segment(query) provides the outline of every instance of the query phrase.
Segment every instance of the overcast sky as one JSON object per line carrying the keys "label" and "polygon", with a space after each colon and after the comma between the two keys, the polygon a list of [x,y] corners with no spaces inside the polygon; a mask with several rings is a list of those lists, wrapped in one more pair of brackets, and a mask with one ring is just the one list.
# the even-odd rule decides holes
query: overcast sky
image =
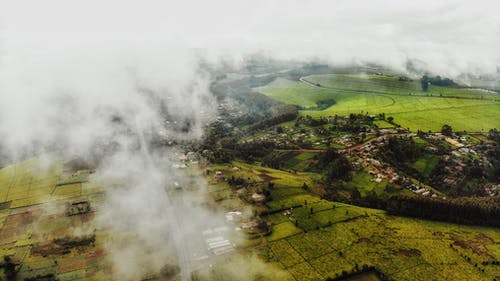
{"label": "overcast sky", "polygon": [[147,86],[174,107],[190,102],[180,113],[193,117],[206,109],[205,105],[209,96],[206,79],[197,70],[197,61],[201,56],[213,62],[223,60],[237,63],[248,54],[259,52],[277,58],[323,61],[329,63],[376,62],[403,69],[409,59],[416,60],[433,73],[451,77],[467,72],[476,73],[496,73],[500,63],[500,22],[498,1],[387,1],[304,1],[289,0],[277,1],[264,0],[250,1],[221,0],[203,1],[102,1],[92,0],[78,1],[56,0],[32,1],[19,0],[13,1],[0,0],[0,135],[4,144],[21,147],[30,143],[61,141],[61,132],[67,132],[66,139],[77,147],[95,137],[94,132],[104,131],[98,126],[100,119],[88,119],[97,112],[128,112],[135,111],[135,118],[152,121],[156,118],[148,104],[136,91],[137,84]]}
{"label": "overcast sky", "polygon": [[461,1],[303,1],[288,0],[284,1],[242,1],[226,0],[204,1],[53,1],[1,1],[0,9],[0,45],[5,53],[15,55],[25,51],[42,55],[46,52],[53,56],[59,53],[98,52],[127,52],[133,49],[137,53],[155,49],[169,49],[175,52],[181,49],[197,49],[208,55],[221,56],[235,56],[260,50],[275,56],[297,58],[317,57],[331,61],[370,60],[400,66],[407,58],[418,59],[430,64],[432,68],[453,75],[465,71],[476,71],[495,72],[500,62],[500,4],[497,0]]}

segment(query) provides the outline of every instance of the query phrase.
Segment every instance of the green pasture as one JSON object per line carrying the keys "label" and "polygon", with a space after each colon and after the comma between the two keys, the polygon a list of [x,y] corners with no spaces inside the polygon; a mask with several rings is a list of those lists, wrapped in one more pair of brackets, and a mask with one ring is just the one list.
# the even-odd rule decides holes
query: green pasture
{"label": "green pasture", "polygon": [[[438,131],[443,124],[449,124],[457,131],[471,131],[478,132],[500,127],[500,103],[493,101],[500,99],[499,95],[465,89],[431,86],[428,93],[421,92],[418,81],[409,82],[399,81],[392,77],[376,77],[356,75],[320,75],[305,77],[309,81],[319,83],[321,87],[314,86],[301,82],[282,79],[256,89],[267,96],[283,102],[300,106],[305,109],[300,114],[316,117],[338,115],[343,116],[351,113],[374,114],[385,113],[386,117],[394,116],[394,122],[412,130],[426,130]],[[315,107],[318,101],[335,99],[335,104],[323,110],[309,110]]]}
{"label": "green pasture", "polygon": [[[364,265],[373,266],[394,280],[459,280],[492,280],[498,272],[498,266],[491,263],[500,259],[500,233],[496,228],[465,226],[447,223],[392,216],[388,215],[383,211],[325,200],[300,188],[294,180],[295,186],[280,185],[271,191],[272,200],[266,203],[270,211],[279,211],[262,217],[273,225],[273,232],[264,239],[268,242],[258,247],[258,251],[265,253],[264,259],[278,263],[282,269],[296,280],[320,280],[341,275],[343,271],[352,272]],[[295,179],[293,174],[252,165],[234,162],[233,165],[256,174],[263,173],[273,175],[277,178],[288,176]],[[378,186],[373,183],[366,171],[360,171],[353,180],[359,185],[369,185],[362,193],[373,191],[381,192],[385,183]],[[435,160],[432,155],[425,155],[416,161],[424,172],[430,170]],[[285,209],[291,210],[290,214],[284,213]]]}
{"label": "green pasture", "polygon": [[388,182],[387,180],[383,180],[383,181],[379,183],[375,182],[374,177],[368,173],[368,169],[363,169],[365,170],[355,172],[353,176],[351,181],[346,182],[345,186],[352,189],[357,189],[363,197],[367,195],[371,192],[375,192],[379,196],[383,195]]}
{"label": "green pasture", "polygon": [[[274,280],[324,280],[329,277],[341,276],[342,272],[355,272],[364,265],[373,266],[392,280],[493,280],[498,274],[498,265],[492,264],[500,259],[500,232],[495,228],[470,226],[392,216],[381,210],[367,208],[326,200],[301,188],[303,181],[313,183],[314,174],[301,173],[297,174],[234,161],[231,165],[210,165],[210,169],[221,170],[225,177],[235,174],[255,179],[263,184],[267,181],[278,182],[271,190],[271,200],[265,203],[271,214],[262,217],[273,225],[271,234],[261,238],[251,246],[263,259],[278,266],[286,278]],[[373,191],[383,193],[386,183],[377,184],[371,181],[371,177],[364,169],[353,176],[354,187],[365,186],[359,191],[363,194]],[[414,163],[423,173],[431,170],[435,160],[433,156],[425,154]],[[211,192],[223,192],[227,191],[226,184],[214,183]],[[310,155],[296,155],[307,159]],[[370,278],[377,278],[374,272]]]}
{"label": "green pasture", "polygon": [[[12,165],[0,169],[0,203],[9,204],[10,208],[21,207],[39,204],[49,201],[53,197],[58,197],[62,194],[56,184],[60,178],[59,174],[62,167],[60,163],[56,161],[52,162],[53,159],[49,159],[49,156],[40,156]],[[63,189],[69,190],[69,186]],[[65,196],[69,194],[63,192]]]}
{"label": "green pasture", "polygon": [[397,95],[410,95],[456,97],[477,98],[490,99],[492,100],[500,98],[499,94],[472,89],[463,88],[445,87],[430,85],[427,92],[422,92],[420,80],[406,81],[399,81],[399,76],[372,75],[354,74],[327,74],[325,75],[313,75],[304,77],[304,79],[315,84],[319,83],[321,87],[343,90],[359,91],[373,93],[377,93]]}
{"label": "green pasture", "polygon": [[[329,225],[300,232],[289,222],[284,222],[282,227],[277,227],[268,238],[270,250],[276,260],[291,274],[298,280],[322,280],[340,275],[342,271],[351,272],[365,264],[376,268],[394,280],[490,280],[498,274],[498,266],[490,264],[500,257],[499,232],[494,228],[473,227],[398,217],[388,216],[382,212],[348,205],[317,212],[333,222]],[[346,214],[346,210],[352,213],[352,219],[334,221],[337,214]],[[317,220],[312,216],[311,220]]]}
{"label": "green pasture", "polygon": [[314,185],[314,178],[320,177],[318,174],[301,172],[296,174],[289,173],[285,171],[254,165],[236,161],[232,164],[240,169],[238,172],[230,173],[230,175],[234,174],[236,175],[240,174],[244,175],[248,177],[258,177],[259,181],[271,181],[277,185],[278,187],[282,186],[291,187],[301,187],[305,183],[310,186]]}
{"label": "green pasture", "polygon": [[311,164],[312,159],[318,154],[315,152],[302,152],[284,162],[285,166],[285,168],[294,169],[299,171],[303,171],[307,169]]}
{"label": "green pasture", "polygon": [[418,158],[412,165],[412,167],[419,171],[423,176],[428,177],[434,169],[438,163],[440,158],[436,155],[430,154],[424,154],[424,155]]}

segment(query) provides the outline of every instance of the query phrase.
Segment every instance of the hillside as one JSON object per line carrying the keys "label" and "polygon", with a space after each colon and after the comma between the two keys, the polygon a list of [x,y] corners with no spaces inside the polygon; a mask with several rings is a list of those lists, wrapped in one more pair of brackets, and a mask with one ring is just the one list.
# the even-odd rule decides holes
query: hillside
{"label": "hillside", "polygon": [[[450,124],[458,131],[465,131],[479,132],[500,127],[500,105],[499,101],[500,95],[496,93],[462,88],[443,87],[431,85],[427,92],[423,92],[418,81],[400,81],[398,76],[335,74],[328,75],[315,75],[303,77],[300,81],[290,81],[282,78],[256,90],[282,102],[297,105],[303,107],[301,115],[309,115],[317,118],[338,115],[347,115],[351,113],[367,113],[371,115],[383,113],[394,118],[395,122],[413,131],[421,130],[426,131],[438,131],[443,124]],[[324,110],[309,110],[308,108],[315,107],[317,103],[325,100],[333,100],[334,104]]]}
{"label": "hillside", "polygon": [[[315,175],[303,173],[296,175],[277,170],[236,162],[229,165],[220,165],[208,166],[209,170],[222,172],[209,180],[214,188],[210,195],[217,197],[221,205],[231,206],[227,210],[238,210],[250,205],[261,213],[262,218],[272,223],[272,231],[270,235],[251,239],[252,243],[242,243],[246,251],[255,252],[268,262],[276,263],[290,274],[287,280],[323,280],[361,271],[363,267],[369,268],[367,275],[374,280],[382,276],[391,280],[481,280],[490,280],[498,275],[498,265],[494,265],[500,257],[500,232],[495,228],[475,227],[392,216],[388,215],[383,211],[366,208],[325,200],[302,188],[304,180],[313,191]],[[264,204],[250,203],[242,195],[242,188],[251,192],[257,185],[269,191],[268,200]],[[251,179],[239,187],[232,186],[223,180],[233,178]],[[235,204],[233,193],[239,193],[239,199]],[[270,182],[275,183],[271,188],[266,188]],[[221,197],[223,190],[225,195]]]}
{"label": "hillside", "polygon": [[76,174],[65,168],[61,161],[50,157],[38,157],[0,169],[0,257],[8,256],[16,264],[17,280],[102,280],[109,274],[109,265],[106,259],[106,251],[104,245],[106,233],[96,230],[95,217],[96,207],[103,198],[102,189],[88,182],[88,171],[82,171]]}

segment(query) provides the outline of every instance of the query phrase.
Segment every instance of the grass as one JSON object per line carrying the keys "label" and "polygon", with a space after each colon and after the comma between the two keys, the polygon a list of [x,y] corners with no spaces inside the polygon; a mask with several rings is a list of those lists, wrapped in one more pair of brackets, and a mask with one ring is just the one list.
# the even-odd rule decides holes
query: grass
{"label": "grass", "polygon": [[[39,204],[49,201],[51,198],[56,196],[53,192],[55,191],[57,182],[59,178],[59,172],[61,168],[61,164],[53,164],[49,166],[45,164],[47,160],[45,157],[37,157],[0,169],[0,203],[11,201],[10,208],[22,207]],[[71,196],[72,194],[63,192],[62,196]],[[62,195],[58,193],[57,196]]]}
{"label": "grass", "polygon": [[[500,258],[500,234],[495,228],[467,226],[409,218],[390,216],[383,211],[329,201],[309,193],[297,186],[299,181],[291,180],[292,186],[279,185],[271,191],[273,200],[266,203],[272,211],[296,205],[289,219],[282,211],[263,217],[268,221],[273,223],[273,232],[265,238],[267,244],[257,246],[266,260],[278,262],[285,271],[297,280],[323,280],[329,277],[339,276],[343,271],[352,272],[366,264],[375,268],[395,280],[490,280],[497,275],[497,266],[490,263]],[[271,174],[277,177],[287,177],[295,178],[294,174],[247,164],[233,163],[248,173],[260,173]],[[362,192],[383,191],[383,185],[377,186],[365,170],[355,175],[354,181],[356,185],[367,185]],[[422,171],[430,171],[435,160],[433,155],[425,155],[415,162],[422,166]],[[370,277],[377,280],[374,272]]]}
{"label": "grass", "polygon": [[[320,88],[311,86],[304,83],[280,79],[279,83],[273,83],[256,89],[262,93],[283,102],[300,106],[305,109],[301,111],[301,115],[310,115],[314,117],[340,115],[347,115],[351,113],[376,114],[385,113],[387,117],[394,116],[394,122],[412,130],[439,131],[443,124],[449,124],[457,131],[469,131],[478,132],[500,127],[500,103],[493,101],[499,99],[499,95],[463,89],[431,86],[428,93],[424,93],[419,90],[419,82],[410,82],[398,81],[393,77],[378,77],[355,75],[318,75],[305,78],[328,88]],[[337,102],[326,110],[306,110],[314,107],[318,101],[333,99]],[[413,95],[408,95],[409,91]]]}
{"label": "grass", "polygon": [[[285,272],[296,280],[324,280],[329,277],[340,276],[343,271],[352,272],[364,265],[372,266],[394,280],[492,280],[498,273],[498,267],[490,262],[500,260],[500,234],[496,228],[467,226],[386,215],[385,211],[360,207],[342,203],[328,201],[301,188],[304,181],[314,183],[314,174],[302,173],[296,174],[239,162],[234,162],[230,165],[215,167],[230,176],[233,165],[240,169],[236,172],[262,183],[270,180],[277,183],[271,191],[272,200],[266,203],[270,211],[293,207],[290,217],[284,215],[283,211],[278,211],[263,218],[274,225],[271,234],[261,239],[267,242],[255,244],[266,260],[278,263]],[[364,169],[354,175],[350,188],[359,188],[362,195],[373,191],[379,194],[385,192],[385,182],[378,184],[372,180],[372,176]],[[430,173],[438,160],[433,154],[426,154],[414,163],[415,168],[423,173]],[[213,190],[228,190],[219,183],[213,183]],[[299,154],[293,157],[300,157],[306,161],[312,156]],[[376,274],[369,277],[376,280]]]}
{"label": "grass", "polygon": [[234,161],[233,164],[234,166],[239,168],[240,170],[234,174],[238,175],[240,173],[245,175],[250,178],[254,177],[258,177],[257,181],[271,181],[277,185],[275,186],[297,187],[301,187],[305,183],[310,186],[314,185],[313,179],[319,176],[319,175],[311,173],[306,173],[302,172],[295,174],[289,173],[285,171],[264,167],[259,166],[236,161]]}
{"label": "grass", "polygon": [[381,129],[390,129],[395,127],[394,125],[384,120],[375,120],[374,123],[376,125]]}
{"label": "grass", "polygon": [[450,97],[475,98],[480,98],[493,100],[499,98],[498,94],[493,94],[481,91],[462,88],[444,87],[431,85],[426,93],[422,91],[420,81],[399,81],[398,76],[370,75],[362,75],[352,74],[348,75],[336,74],[337,75],[329,74],[325,75],[316,75],[305,77],[306,80],[315,83],[320,83],[322,87],[346,90],[360,91],[372,93],[379,93],[395,95],[417,95],[423,96],[428,95]]}
{"label": "grass", "polygon": [[351,181],[345,183],[345,186],[352,189],[357,189],[363,197],[367,195],[371,192],[375,192],[379,196],[384,194],[386,186],[387,186],[388,182],[387,180],[383,180],[382,182],[378,183],[374,181],[374,177],[368,173],[368,169],[364,169],[364,170],[356,172],[353,176]]}
{"label": "grass", "polygon": [[289,242],[285,240],[278,241],[272,242],[269,245],[270,250],[273,252],[274,257],[276,257],[285,268],[298,264],[304,261],[304,260],[296,250],[291,246]]}
{"label": "grass", "polygon": [[436,155],[430,154],[424,154],[424,155],[417,159],[412,165],[412,167],[419,171],[423,176],[428,177],[432,172],[438,163],[440,158]]}
{"label": "grass", "polygon": [[[73,201],[76,195],[81,200],[88,200],[92,206],[96,206],[102,198],[102,189],[94,184],[85,182],[85,178],[68,181],[61,181],[62,162],[55,158],[49,160],[44,157],[37,157],[0,169],[0,225],[0,256],[10,255],[16,263],[21,264],[16,280],[25,280],[34,276],[55,273],[58,280],[102,280],[109,279],[109,264],[105,260],[104,256],[92,257],[95,253],[104,252],[103,243],[100,235],[92,247],[83,246],[64,255],[56,254],[41,256],[32,251],[33,247],[51,241],[55,238],[74,236],[76,228],[84,233],[88,230],[96,228],[91,221],[94,217],[93,213],[75,216],[67,216],[64,211],[66,205]],[[0,268],[0,277],[4,271]],[[108,275],[104,274],[107,269]]]}
{"label": "grass", "polygon": [[302,168],[303,163],[308,161],[309,160],[310,160],[315,156],[318,154],[314,152],[302,152],[286,161],[285,164],[286,167],[293,168],[300,166]]}
{"label": "grass", "polygon": [[295,224],[289,221],[286,221],[279,224],[273,226],[273,232],[267,238],[268,241],[274,241],[297,234],[302,232],[302,230],[294,225]]}
{"label": "grass", "polygon": [[[364,264],[371,265],[395,280],[446,280],[450,278],[454,280],[490,280],[496,273],[496,265],[482,265],[482,261],[498,259],[499,251],[498,241],[500,237],[496,230],[489,228],[480,228],[388,216],[380,212],[376,214],[370,212],[368,216],[362,216],[355,220],[341,222],[316,230],[292,235],[284,239],[279,240],[284,252],[294,255],[276,255],[279,262],[288,265],[287,270],[299,280],[307,279],[310,274],[318,274],[321,278],[334,277],[344,270],[350,272]],[[477,245],[483,243],[488,250],[488,254],[482,255],[474,254],[471,250],[462,248],[458,246],[449,246],[457,241],[470,241],[476,242],[470,245]],[[312,272],[294,270],[296,265],[306,265]],[[479,234],[483,235],[491,240],[477,238]],[[345,208],[352,212],[351,207],[347,205]]]}
{"label": "grass", "polygon": [[297,194],[299,195],[294,195],[289,197],[283,198],[279,200],[273,200],[269,202],[266,203],[270,210],[274,211],[275,210],[279,210],[286,209],[303,205],[305,201],[310,202],[316,202],[320,200],[319,197],[308,194]]}
{"label": "grass", "polygon": [[311,87],[303,83],[291,81],[286,79],[278,78],[273,82],[264,87],[254,88],[258,91],[270,97],[283,102],[300,106],[306,108],[311,107],[309,108],[315,107],[317,102],[333,98],[331,91],[323,89]]}

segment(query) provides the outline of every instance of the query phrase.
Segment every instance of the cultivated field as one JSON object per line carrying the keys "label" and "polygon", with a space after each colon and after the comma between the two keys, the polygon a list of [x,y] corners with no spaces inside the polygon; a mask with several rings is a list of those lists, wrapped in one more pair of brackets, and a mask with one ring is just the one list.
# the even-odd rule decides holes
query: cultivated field
{"label": "cultivated field", "polygon": [[[351,113],[374,114],[385,113],[387,117],[394,116],[394,122],[412,130],[426,130],[438,131],[443,124],[450,124],[455,130],[460,131],[464,130],[478,132],[500,127],[500,102],[500,94],[475,90],[446,87],[430,86],[428,92],[421,92],[419,81],[398,81],[398,77],[388,76],[342,75],[312,75],[304,78],[303,82],[287,80],[280,78],[264,87],[255,89],[279,101],[303,107],[301,115],[310,115],[314,117],[340,115],[347,115]],[[319,101],[328,101],[333,99],[336,103],[322,111],[314,109]]]}
{"label": "cultivated field", "polygon": [[[270,191],[271,199],[262,205],[254,205],[256,211],[267,211],[261,217],[272,224],[272,231],[269,235],[244,241],[235,241],[238,251],[234,254],[220,258],[229,263],[234,255],[255,253],[274,267],[282,268],[282,272],[271,271],[265,280],[318,280],[356,271],[364,266],[374,267],[380,272],[395,280],[491,280],[498,275],[500,252],[500,232],[494,228],[462,226],[453,224],[390,216],[383,211],[365,208],[323,199],[311,192],[315,187],[319,175],[312,173],[292,173],[239,162],[224,165],[210,165],[207,169],[221,171],[223,178],[242,177],[250,183],[265,186],[270,182],[276,183]],[[91,231],[94,227],[95,206],[102,200],[102,190],[78,175],[73,177],[61,172],[62,166],[44,166],[42,159],[33,159],[0,170],[1,193],[0,210],[0,256],[8,255],[23,265],[18,274],[19,280],[36,276],[56,277],[60,280],[105,280],[111,269],[103,244],[108,234],[102,231]],[[249,206],[234,196],[235,188],[229,186],[227,181],[218,181],[211,179],[208,191],[221,206],[228,210],[241,210]],[[86,214],[69,215],[63,211],[66,205],[83,200],[91,203],[91,209]],[[74,229],[86,229],[93,235],[73,237]],[[225,274],[210,280],[233,280]],[[377,280],[376,273],[366,273],[370,280]],[[67,244],[58,245],[60,238],[69,239]],[[307,159],[312,155],[296,155]],[[359,176],[360,184],[366,180]],[[372,186],[376,192],[379,186]],[[305,182],[309,187],[303,188]]]}
{"label": "cultivated field", "polygon": [[[94,218],[96,213],[94,207],[102,198],[102,189],[88,182],[88,177],[83,175],[71,175],[63,172],[61,163],[45,157],[38,157],[0,169],[0,257],[9,256],[17,266],[17,280],[57,280],[63,281],[68,280],[106,280],[110,274],[110,267],[104,247],[105,233],[95,230]],[[68,214],[68,206],[75,202],[88,202],[91,208],[84,213]],[[0,280],[4,280],[4,269],[0,269]],[[81,235],[74,235],[78,231]]]}
{"label": "cultivated field", "polygon": [[[420,220],[387,216],[381,213],[374,213],[367,209],[367,215],[353,215],[351,219],[332,222],[332,226],[327,226],[314,230],[291,235],[285,238],[269,241],[270,253],[268,259],[278,261],[298,280],[324,280],[321,278],[340,276],[342,271],[351,272],[365,265],[373,266],[394,280],[492,280],[498,273],[498,266],[490,263],[498,259],[499,251],[498,241],[499,237],[498,231],[493,229],[468,227]],[[340,206],[324,216],[331,216],[336,212],[340,213],[353,212],[352,206]],[[297,268],[308,267],[311,272],[303,273]],[[284,247],[291,254],[281,255]]]}
{"label": "cultivated field", "polygon": [[[500,232],[494,228],[467,226],[386,215],[384,211],[360,207],[323,199],[300,187],[305,180],[313,190],[315,181],[309,177],[315,175],[304,173],[295,174],[234,161],[231,165],[214,165],[209,168],[220,170],[225,177],[239,176],[264,185],[270,181],[278,183],[271,190],[271,200],[264,204],[269,214],[262,217],[273,224],[273,230],[270,235],[256,239],[256,243],[248,243],[244,251],[257,252],[265,261],[278,265],[288,273],[286,280],[322,280],[347,273],[356,272],[364,267],[373,267],[393,280],[492,280],[500,273],[497,263],[500,258]],[[365,186],[368,191],[380,192],[382,185]],[[375,272],[366,273],[368,280],[378,280]],[[360,174],[356,180],[361,184],[367,180]],[[212,186],[221,185],[212,182]]]}

